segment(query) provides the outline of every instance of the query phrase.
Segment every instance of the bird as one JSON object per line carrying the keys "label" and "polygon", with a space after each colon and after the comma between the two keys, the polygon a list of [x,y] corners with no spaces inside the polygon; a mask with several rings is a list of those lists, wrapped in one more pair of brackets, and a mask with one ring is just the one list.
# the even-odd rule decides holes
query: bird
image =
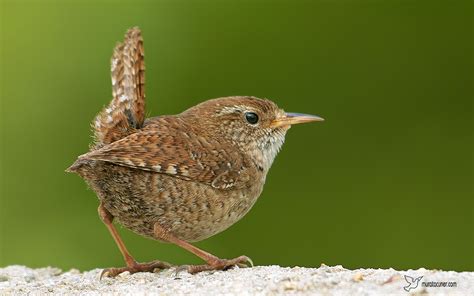
{"label": "bird", "polygon": [[151,272],[172,267],[170,263],[158,260],[140,264],[129,252],[114,225],[115,220],[124,227],[142,236],[181,247],[204,260],[204,264],[183,266],[191,274],[204,271],[229,269],[235,266],[250,267],[254,264],[249,257],[243,255],[232,259],[222,259],[196,247],[191,243],[203,240],[223,231],[241,219],[252,207],[262,192],[268,171],[284,142],[286,132],[292,125],[309,122],[323,121],[323,118],[313,115],[286,112],[270,100],[247,96],[232,96],[208,100],[194,106],[177,115],[162,115],[145,119],[145,72],[143,38],[139,27],[133,27],[127,31],[123,42],[116,45],[111,60],[112,96],[111,102],[100,111],[91,124],[95,138],[87,153],[80,155],[66,171],[78,174],[98,196],[99,201],[98,214],[115,241],[127,266],[106,268],[102,271],[101,276],[114,277],[123,272]]}
{"label": "bird", "polygon": [[412,277],[407,275],[404,275],[404,277],[406,281],[408,284],[407,286],[404,286],[404,290],[408,292],[413,289],[415,289],[418,287],[419,281],[424,277],[422,276],[415,278]]}

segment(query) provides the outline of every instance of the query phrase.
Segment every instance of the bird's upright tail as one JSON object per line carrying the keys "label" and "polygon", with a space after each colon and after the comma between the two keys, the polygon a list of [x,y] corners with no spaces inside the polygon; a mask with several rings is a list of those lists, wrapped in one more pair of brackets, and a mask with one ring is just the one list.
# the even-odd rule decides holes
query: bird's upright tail
{"label": "bird's upright tail", "polygon": [[125,36],[124,42],[116,45],[111,61],[111,71],[113,98],[107,107],[104,108],[96,117],[92,123],[95,142],[93,147],[98,148],[102,146],[116,141],[134,132],[134,130],[141,128],[145,118],[145,73],[143,41],[140,30],[137,26],[128,30]]}

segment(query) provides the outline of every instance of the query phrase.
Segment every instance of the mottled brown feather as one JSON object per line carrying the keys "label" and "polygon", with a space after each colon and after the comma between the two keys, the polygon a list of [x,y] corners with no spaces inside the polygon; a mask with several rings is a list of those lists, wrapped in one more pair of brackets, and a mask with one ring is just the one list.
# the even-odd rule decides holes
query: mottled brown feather
{"label": "mottled brown feather", "polygon": [[207,184],[219,189],[244,188],[251,181],[249,176],[256,173],[255,165],[232,145],[228,143],[200,135],[193,132],[189,122],[181,118],[171,117],[155,118],[151,127],[138,131],[124,138],[81,156],[80,159],[99,160],[123,166],[165,174],[178,178]]}
{"label": "mottled brown feather", "polygon": [[103,109],[97,116],[92,125],[94,130],[95,140],[95,147],[98,148],[118,140],[132,133],[143,126],[145,115],[145,72],[144,59],[143,40],[139,29],[136,27],[127,31],[124,42],[116,45],[111,61],[111,68],[112,88],[113,98],[108,106]]}

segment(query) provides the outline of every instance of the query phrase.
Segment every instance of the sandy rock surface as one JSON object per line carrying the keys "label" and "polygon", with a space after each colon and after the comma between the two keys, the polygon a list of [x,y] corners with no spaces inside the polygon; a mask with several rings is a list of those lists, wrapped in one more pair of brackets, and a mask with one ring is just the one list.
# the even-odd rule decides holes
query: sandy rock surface
{"label": "sandy rock surface", "polygon": [[[99,279],[100,268],[82,273],[75,269],[64,272],[59,269],[50,267],[35,269],[22,266],[10,266],[0,269],[0,295],[42,295],[47,294],[70,295],[181,295],[185,294],[202,295],[286,295],[290,294],[305,295],[474,295],[474,272],[459,272],[428,270],[424,269],[401,271],[390,269],[365,269],[349,270],[339,266],[330,267],[323,264],[320,268],[312,268],[268,266],[260,266],[252,268],[238,268],[226,271],[206,272],[195,275],[191,275],[184,271],[177,273],[172,269],[155,273],[146,273],[130,274],[126,272],[114,279],[108,278]],[[403,289],[408,285],[405,275],[415,278],[422,276],[416,288],[411,289],[409,293]],[[456,287],[426,287],[426,285],[445,285],[442,283]]]}

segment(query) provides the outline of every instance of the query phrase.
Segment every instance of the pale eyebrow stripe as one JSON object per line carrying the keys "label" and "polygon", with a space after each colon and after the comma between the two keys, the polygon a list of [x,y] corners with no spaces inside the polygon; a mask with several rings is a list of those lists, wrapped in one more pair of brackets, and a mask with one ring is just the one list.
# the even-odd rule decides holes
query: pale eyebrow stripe
{"label": "pale eyebrow stripe", "polygon": [[216,115],[223,115],[238,112],[251,111],[255,111],[251,107],[243,105],[237,105],[233,106],[227,106],[221,109]]}

